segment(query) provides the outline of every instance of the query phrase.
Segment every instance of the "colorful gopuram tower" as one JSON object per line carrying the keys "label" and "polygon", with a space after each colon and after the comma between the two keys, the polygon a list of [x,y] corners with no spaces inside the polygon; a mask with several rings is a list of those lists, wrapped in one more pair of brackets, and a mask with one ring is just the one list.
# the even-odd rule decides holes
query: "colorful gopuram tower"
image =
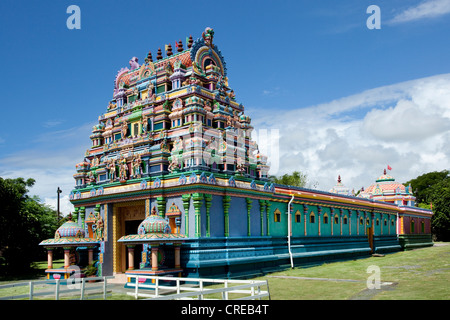
{"label": "colorful gopuram tower", "polygon": [[[75,208],[73,222],[85,230],[85,237],[89,237],[95,250],[92,257],[98,257],[98,275],[129,274],[171,274],[200,277],[236,277],[257,275],[295,265],[366,256],[374,252],[393,252],[401,249],[397,235],[398,205],[359,197],[275,184],[269,181],[267,157],[259,153],[257,145],[253,139],[251,121],[229,85],[226,63],[214,40],[214,30],[207,28],[197,40],[190,37],[185,49],[181,41],[176,43],[176,52],[172,52],[171,44],[165,47],[166,56],[158,49],[156,58],[149,52],[142,65],[135,56],[129,62],[130,67],[119,70],[114,80],[113,95],[92,131],[90,147],[76,166],[75,187],[69,196]],[[422,215],[430,219],[432,213],[423,211]],[[56,245],[57,241],[47,241],[42,243]]]}

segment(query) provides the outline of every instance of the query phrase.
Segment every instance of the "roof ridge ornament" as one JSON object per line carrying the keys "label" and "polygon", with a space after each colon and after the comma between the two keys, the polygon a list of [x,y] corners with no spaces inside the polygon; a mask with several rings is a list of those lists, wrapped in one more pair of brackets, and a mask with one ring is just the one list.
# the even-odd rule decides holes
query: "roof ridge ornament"
{"label": "roof ridge ornament", "polygon": [[206,45],[211,48],[212,47],[212,43],[214,34],[214,30],[211,28],[209,27],[208,26],[202,34],[202,38],[204,39],[205,45]]}

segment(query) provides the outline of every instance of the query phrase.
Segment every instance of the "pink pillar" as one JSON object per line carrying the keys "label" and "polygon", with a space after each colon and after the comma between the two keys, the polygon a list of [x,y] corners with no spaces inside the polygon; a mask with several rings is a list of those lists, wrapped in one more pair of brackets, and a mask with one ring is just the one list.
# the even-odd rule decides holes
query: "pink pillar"
{"label": "pink pillar", "polygon": [[50,248],[48,250],[48,269],[52,269],[53,267],[53,250],[54,249]]}
{"label": "pink pillar", "polygon": [[69,268],[70,264],[70,248],[64,248],[64,268]]}
{"label": "pink pillar", "polygon": [[152,271],[157,271],[158,269],[158,253],[159,245],[157,246],[152,246],[151,249],[151,255],[152,267]]}
{"label": "pink pillar", "polygon": [[175,268],[178,269],[180,268],[180,247],[181,249],[180,245],[175,245],[174,250],[175,248]]}
{"label": "pink pillar", "polygon": [[134,246],[128,246],[128,261],[129,267],[128,265],[128,270],[134,270]]}

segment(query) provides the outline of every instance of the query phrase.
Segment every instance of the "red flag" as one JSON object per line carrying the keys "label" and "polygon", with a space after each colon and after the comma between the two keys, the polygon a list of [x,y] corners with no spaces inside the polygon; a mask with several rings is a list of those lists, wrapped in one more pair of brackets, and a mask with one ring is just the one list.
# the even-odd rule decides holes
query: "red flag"
{"label": "red flag", "polygon": [[387,168],[388,170],[392,170],[392,169],[388,164]]}

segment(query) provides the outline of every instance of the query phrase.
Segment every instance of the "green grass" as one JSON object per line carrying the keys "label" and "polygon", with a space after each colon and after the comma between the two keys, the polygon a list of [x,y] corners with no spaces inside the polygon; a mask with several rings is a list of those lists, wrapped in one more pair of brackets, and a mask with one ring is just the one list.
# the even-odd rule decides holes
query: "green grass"
{"label": "green grass", "polygon": [[[363,259],[324,264],[316,267],[306,268],[296,268],[281,272],[273,273],[257,279],[268,279],[272,299],[295,300],[299,299],[306,300],[325,300],[330,299],[337,300],[354,298],[368,289],[366,282],[371,273],[367,273],[368,266],[378,266],[380,270],[381,282],[393,282],[394,286],[381,286],[389,290],[376,290],[371,292],[371,298],[375,300],[380,299],[393,300],[450,300],[450,245],[445,245],[400,252],[386,255],[382,257],[372,257]],[[317,278],[358,280],[362,282],[325,281],[311,280],[274,278],[274,276],[305,277]]]}

